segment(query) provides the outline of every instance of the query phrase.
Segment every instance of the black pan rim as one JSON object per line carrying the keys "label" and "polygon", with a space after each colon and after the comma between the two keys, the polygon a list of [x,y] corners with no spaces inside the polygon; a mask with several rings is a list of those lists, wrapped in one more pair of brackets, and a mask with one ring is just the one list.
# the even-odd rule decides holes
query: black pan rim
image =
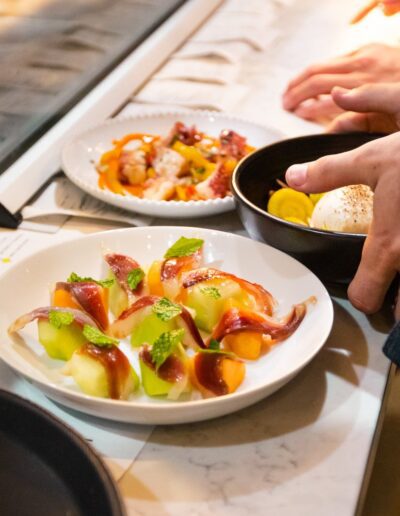
{"label": "black pan rim", "polygon": [[70,426],[47,410],[32,402],[16,394],[4,389],[0,389],[0,402],[3,400],[14,405],[14,407],[21,409],[39,418],[45,424],[50,424],[60,435],[64,439],[68,440],[87,462],[88,461],[98,476],[110,505],[111,513],[114,516],[126,516],[125,507],[114,480],[106,466],[96,451]]}

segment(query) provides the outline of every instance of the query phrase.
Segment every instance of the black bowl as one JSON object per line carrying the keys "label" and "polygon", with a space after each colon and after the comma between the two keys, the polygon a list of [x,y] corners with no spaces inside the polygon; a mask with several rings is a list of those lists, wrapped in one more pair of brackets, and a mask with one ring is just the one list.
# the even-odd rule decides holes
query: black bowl
{"label": "black bowl", "polygon": [[326,134],[307,136],[286,140],[261,148],[241,161],[233,174],[233,191],[239,215],[245,227],[252,238],[263,241],[287,253],[302,262],[324,281],[336,283],[349,283],[356,272],[360,259],[365,235],[318,230],[287,222],[267,213],[268,191],[277,188],[276,178],[284,180],[284,173],[291,164],[312,161],[326,155],[348,151],[382,136],[377,134],[355,133],[351,134]]}

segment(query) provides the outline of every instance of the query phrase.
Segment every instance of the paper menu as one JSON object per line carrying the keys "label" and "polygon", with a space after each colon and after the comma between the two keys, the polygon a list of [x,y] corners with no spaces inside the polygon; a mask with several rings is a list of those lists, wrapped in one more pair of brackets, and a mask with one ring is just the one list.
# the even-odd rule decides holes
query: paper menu
{"label": "paper menu", "polygon": [[24,220],[51,215],[75,216],[79,217],[97,219],[137,226],[149,225],[153,218],[131,213],[126,211],[109,205],[87,194],[75,186],[65,177],[60,177],[55,179],[37,199],[30,205],[25,206],[21,212]]}
{"label": "paper menu", "polygon": [[21,259],[38,250],[50,242],[50,237],[47,235],[41,235],[21,230],[14,231],[4,230],[0,230],[0,274],[7,271],[9,267]]}

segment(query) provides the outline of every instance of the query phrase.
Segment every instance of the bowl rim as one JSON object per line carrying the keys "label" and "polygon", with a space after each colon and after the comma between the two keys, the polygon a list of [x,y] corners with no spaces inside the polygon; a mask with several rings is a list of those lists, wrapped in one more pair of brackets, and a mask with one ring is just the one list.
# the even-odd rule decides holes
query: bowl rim
{"label": "bowl rim", "polygon": [[236,166],[232,175],[232,191],[236,201],[240,200],[249,208],[253,211],[265,217],[282,224],[290,228],[295,228],[312,234],[319,235],[323,237],[365,240],[368,234],[334,231],[326,230],[309,227],[290,222],[270,214],[267,211],[260,208],[248,199],[243,193],[239,185],[240,176],[247,164],[272,147],[288,142],[300,142],[306,140],[311,140],[317,138],[328,139],[339,139],[348,136],[358,136],[371,137],[364,142],[366,143],[384,135],[380,133],[372,133],[354,132],[356,133],[334,134],[330,134],[320,133],[281,140],[259,148],[255,151],[241,159]]}

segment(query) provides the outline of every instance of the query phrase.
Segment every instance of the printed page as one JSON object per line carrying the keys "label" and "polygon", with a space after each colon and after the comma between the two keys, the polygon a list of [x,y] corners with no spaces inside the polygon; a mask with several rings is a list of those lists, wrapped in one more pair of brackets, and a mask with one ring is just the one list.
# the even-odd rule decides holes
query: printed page
{"label": "printed page", "polygon": [[63,215],[105,220],[135,226],[144,226],[150,224],[152,218],[142,215],[131,213],[125,210],[114,207],[103,202],[87,194],[78,188],[65,177],[59,177],[53,181],[43,193],[30,205],[25,206],[22,211],[24,220],[31,219],[42,216],[55,215]]}

